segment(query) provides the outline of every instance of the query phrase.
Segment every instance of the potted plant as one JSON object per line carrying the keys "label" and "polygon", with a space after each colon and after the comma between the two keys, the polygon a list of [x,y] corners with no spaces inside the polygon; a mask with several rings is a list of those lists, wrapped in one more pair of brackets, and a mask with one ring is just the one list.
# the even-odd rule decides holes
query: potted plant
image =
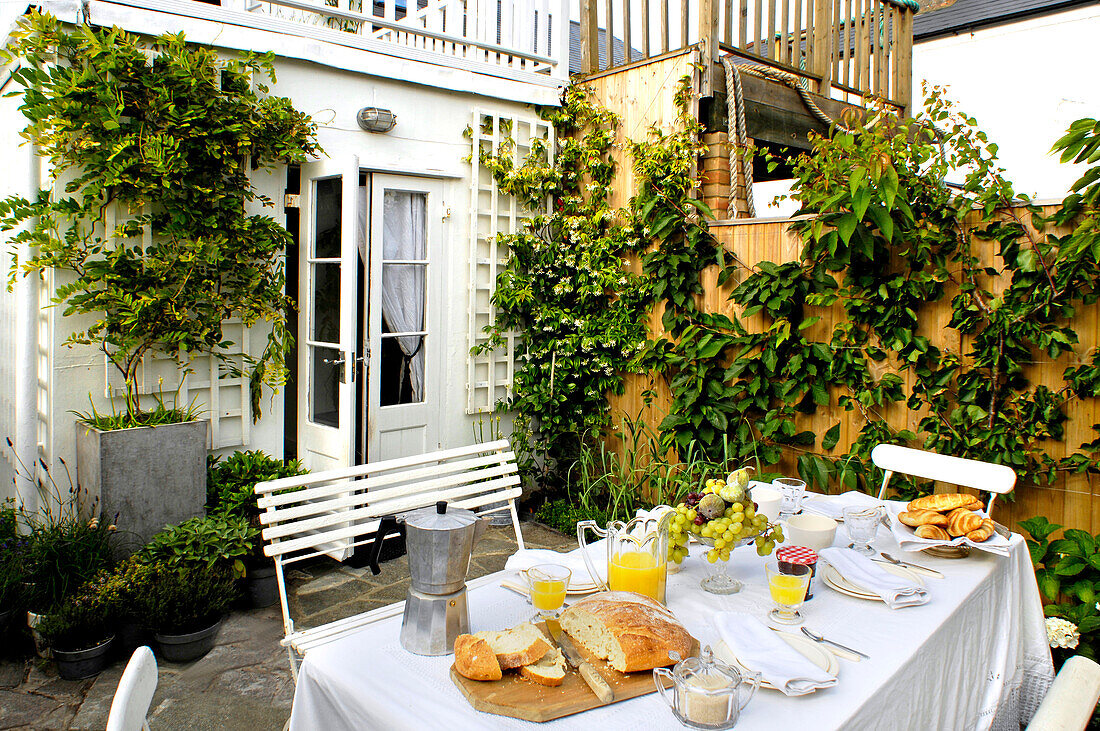
{"label": "potted plant", "polygon": [[152,642],[142,621],[142,615],[139,610],[139,598],[148,592],[156,575],[155,567],[146,563],[135,554],[118,563],[112,570],[103,572],[85,586],[84,592],[94,595],[101,603],[110,608],[110,615],[114,624],[115,639],[114,648],[120,656],[127,657],[137,647]]}
{"label": "potted plant", "polygon": [[71,681],[95,676],[106,666],[110,649],[114,639],[111,607],[96,591],[80,591],[74,596],[50,608],[49,612],[38,622],[37,631],[49,646],[61,677]]}
{"label": "potted plant", "polygon": [[207,491],[207,513],[242,517],[247,520],[253,533],[250,549],[244,557],[243,593],[253,608],[268,607],[279,600],[273,560],[263,554],[263,543],[260,533],[259,509],[254,489],[257,483],[308,473],[298,460],[284,461],[276,459],[260,451],[238,451],[222,461],[220,457],[209,457],[208,462]]}
{"label": "potted plant", "polygon": [[[21,20],[8,45],[15,81],[27,89],[20,108],[29,121],[23,133],[52,165],[53,185],[32,200],[16,196],[0,201],[0,223],[5,230],[19,230],[10,240],[14,250],[26,245],[35,254],[14,263],[27,276],[50,270],[57,285],[53,299],[76,324],[65,343],[99,349],[121,381],[122,413],[77,424],[78,474],[82,485],[101,496],[103,509],[144,541],[162,527],[201,514],[205,492],[206,425],[186,409],[165,408],[158,393],[143,394],[142,374],[147,354],[175,360],[183,374],[197,353],[216,359],[224,373],[249,378],[253,416],[258,419],[261,386],[281,387],[285,380],[284,358],[291,344],[285,314],[295,305],[286,297],[283,253],[293,239],[272,217],[248,212],[252,204],[275,205],[252,186],[252,171],[259,167],[303,162],[318,153],[315,123],[284,98],[268,96],[264,78],[274,76],[271,54],[224,59],[216,49],[187,43],[182,35],[165,35],[150,42],[116,29],[81,28],[70,32],[55,18],[32,11]],[[267,345],[257,357],[236,354],[222,324],[236,317],[248,328],[262,320],[271,324]]]}
{"label": "potted plant", "polygon": [[25,574],[21,558],[24,548],[25,540],[17,536],[18,517],[13,501],[8,499],[0,508],[0,639],[5,636],[12,619],[19,610],[22,602],[22,590]]}
{"label": "potted plant", "polygon": [[147,563],[162,563],[174,568],[182,568],[189,565],[199,565],[207,567],[219,566],[227,570],[233,579],[243,577],[245,573],[244,559],[251,549],[257,532],[245,518],[224,513],[217,513],[201,518],[193,518],[175,526],[169,526],[153,537],[140,553],[141,559]]}
{"label": "potted plant", "polygon": [[168,662],[188,662],[200,658],[212,649],[221,626],[224,613],[236,598],[236,594],[232,572],[221,564],[186,563],[174,566],[164,563],[153,564],[153,579],[148,590],[138,598],[138,606],[145,622],[153,631],[158,654]]}

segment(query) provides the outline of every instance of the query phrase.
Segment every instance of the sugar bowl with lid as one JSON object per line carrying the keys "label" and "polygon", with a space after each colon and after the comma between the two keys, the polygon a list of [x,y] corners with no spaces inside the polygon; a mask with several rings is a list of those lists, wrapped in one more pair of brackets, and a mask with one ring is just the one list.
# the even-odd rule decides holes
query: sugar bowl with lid
{"label": "sugar bowl with lid", "polygon": [[[714,730],[733,728],[737,723],[740,713],[752,698],[761,681],[760,673],[744,673],[715,659],[708,645],[698,657],[691,657],[681,660],[670,670],[666,668],[654,668],[654,681],[659,694],[682,725],[692,728]],[[742,699],[743,685],[749,686]],[[679,660],[675,653],[669,653],[673,660]],[[667,679],[672,681],[671,687],[666,686]]]}

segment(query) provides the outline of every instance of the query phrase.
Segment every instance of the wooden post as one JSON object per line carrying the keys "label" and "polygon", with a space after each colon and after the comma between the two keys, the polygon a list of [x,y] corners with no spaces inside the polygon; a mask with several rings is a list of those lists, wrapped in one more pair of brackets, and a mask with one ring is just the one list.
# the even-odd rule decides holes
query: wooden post
{"label": "wooden post", "polygon": [[907,117],[911,113],[912,97],[912,59],[913,37],[913,11],[905,7],[899,14],[899,24],[896,32],[897,44],[894,50],[898,57],[895,99],[900,108],[899,113],[902,118]]}
{"label": "wooden post", "polygon": [[833,0],[813,0],[814,6],[813,36],[814,40],[813,71],[820,79],[817,93],[822,96],[829,97],[832,83],[833,55],[833,46],[836,41],[836,34],[833,25]]}
{"label": "wooden post", "polygon": [[[581,40],[581,73],[591,73],[599,71],[598,26],[598,15],[597,0],[581,0],[580,32]],[[561,21],[567,24],[567,20]]]}
{"label": "wooden post", "polygon": [[[700,55],[704,70],[702,74],[700,91],[702,96],[711,96],[713,92],[713,75],[718,73],[718,6],[716,0],[699,0],[699,33]],[[686,5],[687,0],[680,0]]]}

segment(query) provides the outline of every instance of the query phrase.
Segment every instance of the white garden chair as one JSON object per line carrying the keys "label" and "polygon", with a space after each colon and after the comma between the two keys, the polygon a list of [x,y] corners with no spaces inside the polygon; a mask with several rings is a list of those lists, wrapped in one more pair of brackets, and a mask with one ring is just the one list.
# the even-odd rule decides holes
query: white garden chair
{"label": "white garden chair", "polygon": [[1028,726],[1026,731],[1079,731],[1086,728],[1100,698],[1100,665],[1079,654],[1066,660]]}
{"label": "white garden chair", "polygon": [[128,662],[115,693],[106,726],[106,731],[149,731],[147,715],[158,681],[157,664],[153,653],[147,645],[136,649]]}
{"label": "white garden chair", "polygon": [[991,516],[994,501],[997,495],[1011,492],[1016,482],[1016,473],[1008,466],[961,458],[889,444],[879,444],[872,451],[871,457],[874,464],[885,472],[878,498],[884,499],[887,486],[894,473],[966,487],[990,493],[985,512]]}

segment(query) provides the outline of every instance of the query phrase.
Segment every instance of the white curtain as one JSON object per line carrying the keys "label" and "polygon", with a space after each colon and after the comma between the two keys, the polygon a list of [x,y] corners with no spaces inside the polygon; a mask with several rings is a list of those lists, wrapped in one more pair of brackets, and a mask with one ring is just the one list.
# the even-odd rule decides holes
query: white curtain
{"label": "white curtain", "polygon": [[[383,205],[383,260],[425,260],[425,234],[426,198],[423,194],[394,191],[385,191]],[[425,290],[425,267],[421,265],[390,265],[383,267],[382,282],[382,315],[390,332],[422,331],[423,327]],[[424,338],[420,336],[405,336],[396,338],[403,354],[409,362],[410,382],[413,402],[422,402],[425,365]]]}

